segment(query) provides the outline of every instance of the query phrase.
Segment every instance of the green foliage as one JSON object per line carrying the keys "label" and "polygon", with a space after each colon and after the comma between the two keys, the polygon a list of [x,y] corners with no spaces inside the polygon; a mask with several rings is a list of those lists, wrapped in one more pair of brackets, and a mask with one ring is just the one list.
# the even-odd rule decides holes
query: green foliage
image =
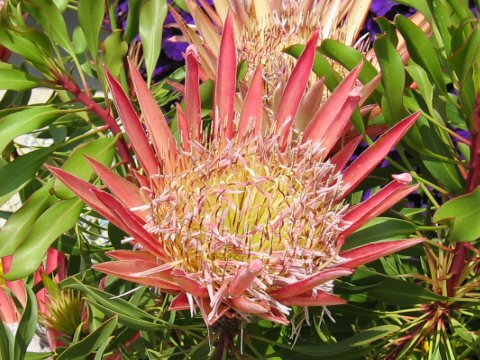
{"label": "green foliage", "polygon": [[58,360],[80,360],[84,359],[102,346],[109,342],[109,339],[116,326],[117,322],[117,317],[112,317],[101,325],[85,338],[79,341],[74,343],[67,349],[61,353],[55,358]]}
{"label": "green foliage", "polygon": [[460,196],[448,201],[439,208],[433,217],[433,221],[438,222],[452,221],[450,239],[451,241],[470,242],[480,238],[480,225],[477,221],[480,215],[480,210],[479,206],[480,200],[480,187],[477,187],[473,192]]}
{"label": "green foliage", "polygon": [[150,83],[160,54],[162,43],[163,23],[167,14],[168,5],[166,0],[147,0],[141,5],[139,24],[139,31],[142,41],[147,72],[147,82]]}
{"label": "green foliage", "polygon": [[[404,4],[416,7],[430,23],[432,30],[426,32],[410,19],[400,15],[392,22],[382,17],[377,20],[384,33],[373,44],[375,59],[332,39],[323,40],[318,50],[313,70],[333,92],[347,72],[364,62],[360,79],[365,85],[381,75],[381,83],[364,103],[370,110],[356,112],[350,136],[362,133],[368,143],[378,134],[374,127],[390,127],[415,111],[423,114],[385,166],[377,170],[352,198],[360,201],[367,188],[379,190],[394,173],[410,172],[418,184],[422,209],[415,209],[405,201],[350,235],[343,250],[387,240],[423,236],[426,244],[373,263],[334,283],[334,292],[350,302],[346,305],[327,307],[334,321],[329,320],[323,308],[309,308],[310,326],[306,326],[304,309],[294,308],[290,317],[295,325],[283,326],[253,317],[230,339],[234,345],[228,354],[218,347],[227,335],[220,326],[205,327],[203,318],[188,311],[169,311],[168,305],[174,296],[97,273],[92,266],[109,260],[107,251],[133,248],[128,235],[84,205],[62,182],[53,178],[44,165],[55,165],[87,181],[97,181],[85,155],[92,157],[125,176],[134,177],[128,160],[115,155],[126,140],[111,125],[115,120],[104,72],[107,67],[128,90],[129,80],[125,66],[130,44],[140,35],[147,78],[153,92],[170,117],[174,112],[172,103],[180,98],[165,81],[153,85],[153,72],[161,53],[163,25],[168,9],[166,0],[131,0],[125,32],[119,29],[113,16],[117,3],[91,0],[13,0],[3,5],[0,28],[0,45],[12,51],[21,64],[14,66],[2,58],[0,62],[0,89],[8,90],[0,105],[0,205],[17,195],[23,205],[17,210],[0,213],[7,221],[0,231],[0,257],[14,256],[11,269],[2,268],[2,281],[20,279],[26,283],[26,304],[12,292],[7,292],[20,312],[20,324],[16,336],[0,322],[0,359],[98,359],[121,354],[126,359],[200,359],[225,357],[253,359],[333,358],[338,359],[464,359],[479,356],[478,260],[475,251],[480,233],[477,223],[480,191],[466,175],[478,157],[469,141],[459,142],[455,130],[467,130],[475,137],[478,131],[475,110],[480,89],[479,66],[480,33],[478,21],[463,0],[399,0]],[[73,334],[61,334],[65,346],[45,354],[26,352],[38,322],[36,292],[44,287],[53,293],[71,289],[85,298],[85,316]],[[36,283],[36,270],[47,265],[46,254],[56,248],[67,256],[66,279],[60,279],[60,270],[43,276],[43,283]],[[46,86],[53,93],[42,105],[29,105],[31,90]],[[205,109],[213,109],[213,81],[201,83],[201,99]],[[305,47],[299,43],[284,50],[298,59]],[[456,253],[466,250],[465,267],[455,267]],[[23,134],[44,142],[33,146],[18,141]],[[67,26],[67,15],[75,12],[80,26]],[[170,77],[181,83],[185,76],[182,68]],[[179,139],[178,123],[174,117],[171,128]],[[188,11],[188,1],[174,2]],[[111,18],[111,29],[105,26],[107,12]],[[457,242],[469,242],[469,248],[461,248]],[[210,122],[210,110],[202,114]],[[59,289],[47,285],[59,281]],[[293,326],[299,338],[290,336]],[[406,51],[399,47],[405,41]]]}

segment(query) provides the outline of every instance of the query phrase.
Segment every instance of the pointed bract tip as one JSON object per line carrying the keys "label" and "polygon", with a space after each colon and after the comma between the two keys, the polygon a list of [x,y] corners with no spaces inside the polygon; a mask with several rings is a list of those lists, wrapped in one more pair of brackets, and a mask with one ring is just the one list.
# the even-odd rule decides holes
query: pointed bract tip
{"label": "pointed bract tip", "polygon": [[413,180],[411,174],[407,173],[404,173],[400,174],[395,174],[391,177],[400,183],[405,185],[410,184]]}

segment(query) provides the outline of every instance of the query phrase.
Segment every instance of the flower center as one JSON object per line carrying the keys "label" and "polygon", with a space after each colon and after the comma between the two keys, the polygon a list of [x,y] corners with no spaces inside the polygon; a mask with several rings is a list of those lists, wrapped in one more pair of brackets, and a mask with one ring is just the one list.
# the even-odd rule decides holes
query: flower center
{"label": "flower center", "polygon": [[329,162],[318,161],[321,151],[320,147],[309,144],[295,146],[285,153],[279,152],[277,138],[264,141],[258,138],[245,145],[232,144],[222,151],[212,153],[207,148],[194,154],[184,154],[184,163],[193,164],[190,168],[170,178],[164,192],[160,193],[153,202],[154,216],[152,228],[162,239],[166,252],[180,263],[179,267],[191,274],[198,274],[207,268],[221,280],[234,275],[239,269],[255,259],[261,259],[268,274],[273,277],[302,278],[316,272],[329,265],[336,259],[337,252],[335,244],[341,229],[341,221],[345,206],[339,199],[342,192],[341,179],[335,172],[335,167]]}

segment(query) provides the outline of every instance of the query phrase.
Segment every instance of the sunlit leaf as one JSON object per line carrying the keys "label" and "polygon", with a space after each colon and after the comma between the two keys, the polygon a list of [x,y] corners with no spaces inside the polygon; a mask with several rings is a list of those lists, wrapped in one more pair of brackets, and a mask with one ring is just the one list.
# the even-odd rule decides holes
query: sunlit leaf
{"label": "sunlit leaf", "polygon": [[480,217],[480,187],[477,187],[475,190],[469,193],[455,198],[445,203],[438,209],[433,218],[433,221],[438,222],[452,222],[450,236],[451,241],[461,241],[466,242],[473,241],[480,238],[480,223],[478,220]]}

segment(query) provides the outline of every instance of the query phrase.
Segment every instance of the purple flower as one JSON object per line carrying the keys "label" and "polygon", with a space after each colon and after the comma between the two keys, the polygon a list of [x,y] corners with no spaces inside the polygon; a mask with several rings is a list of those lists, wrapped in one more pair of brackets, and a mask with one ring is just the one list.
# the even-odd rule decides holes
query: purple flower
{"label": "purple flower", "polygon": [[371,12],[376,14],[376,16],[384,16],[389,12],[391,11],[393,7],[398,6],[398,3],[388,0],[374,0],[371,6]]}
{"label": "purple flower", "polygon": [[378,24],[376,23],[375,18],[383,16],[391,20],[398,14],[402,14],[408,16],[413,15],[416,11],[415,9],[404,5],[398,4],[397,2],[389,0],[374,0],[371,6],[370,11],[365,24],[365,30],[371,34],[374,40],[376,35],[380,34],[381,30]]}

